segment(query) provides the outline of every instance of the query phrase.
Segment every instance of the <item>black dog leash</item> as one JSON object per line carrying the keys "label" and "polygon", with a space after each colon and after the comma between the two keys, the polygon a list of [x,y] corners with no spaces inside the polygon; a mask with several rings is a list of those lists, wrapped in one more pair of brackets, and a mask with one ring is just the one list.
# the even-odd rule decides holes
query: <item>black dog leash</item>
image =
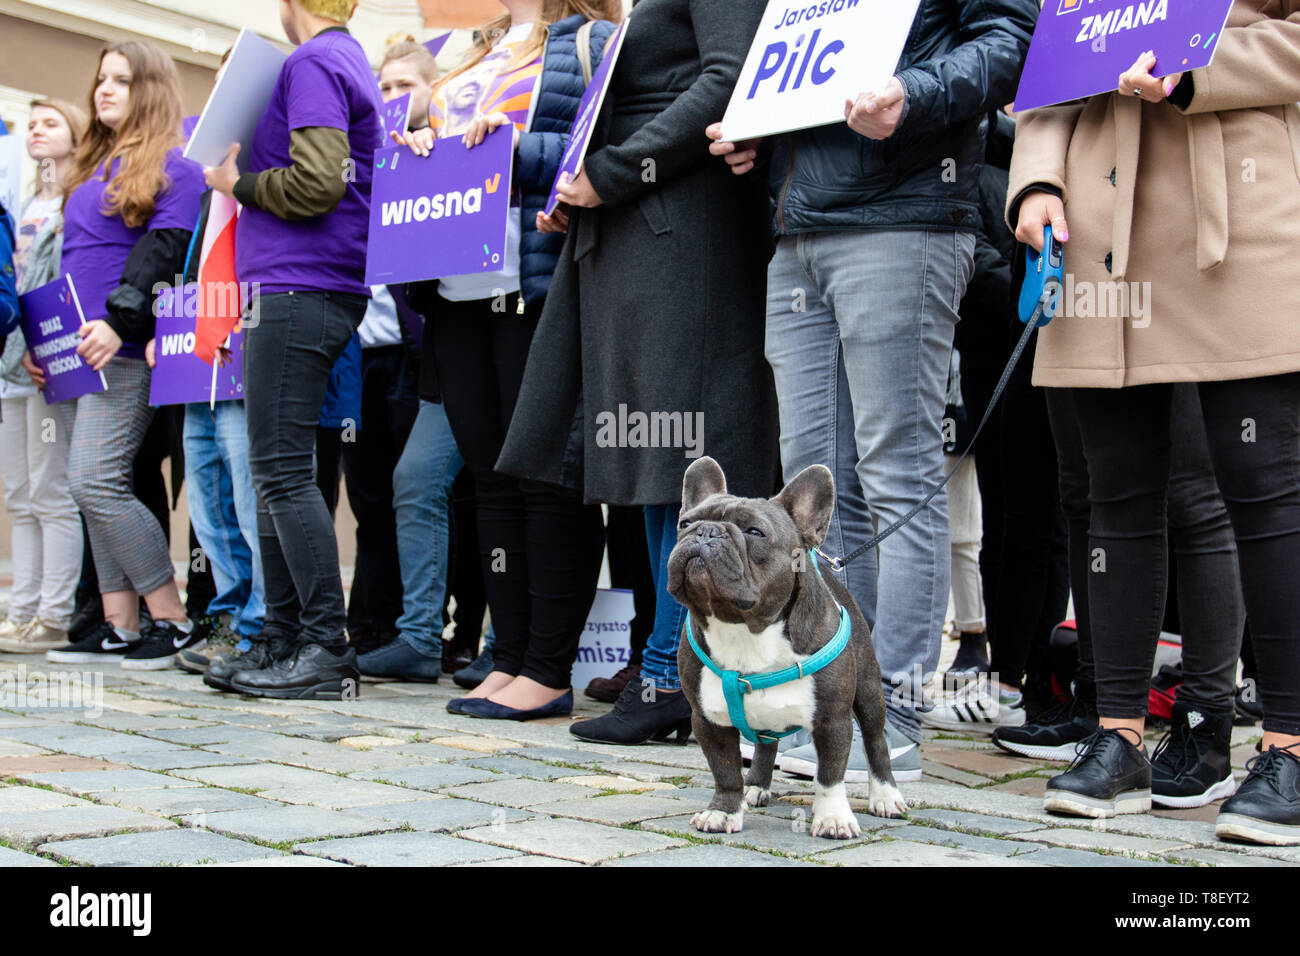
{"label": "black dog leash", "polygon": [[819,549],[814,549],[818,555],[827,561],[833,571],[839,572],[850,562],[871,549],[907,524],[941,492],[972,450],[980,434],[991,416],[1002,393],[1030,338],[1042,319],[1051,294],[1046,292],[1039,301],[1023,332],[995,388],[985,412],[966,449],[959,458],[952,472],[945,476],[942,482],[911,509],[906,515],[843,558],[832,558]]}

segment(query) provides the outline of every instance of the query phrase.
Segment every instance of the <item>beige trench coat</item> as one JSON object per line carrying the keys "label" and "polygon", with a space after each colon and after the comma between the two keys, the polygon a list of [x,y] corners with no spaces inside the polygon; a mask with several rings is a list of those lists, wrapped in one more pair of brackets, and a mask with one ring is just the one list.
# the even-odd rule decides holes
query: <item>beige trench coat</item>
{"label": "beige trench coat", "polygon": [[1021,114],[1010,171],[1008,217],[1020,192],[1040,182],[1058,188],[1064,196],[1069,238],[1065,248],[1066,290],[1059,315],[1038,336],[1033,383],[1044,386],[1112,388],[1159,382],[1228,380],[1300,371],[1300,107],[1300,0],[1236,0],[1211,66],[1191,72],[1195,93],[1186,110],[1112,93]]}

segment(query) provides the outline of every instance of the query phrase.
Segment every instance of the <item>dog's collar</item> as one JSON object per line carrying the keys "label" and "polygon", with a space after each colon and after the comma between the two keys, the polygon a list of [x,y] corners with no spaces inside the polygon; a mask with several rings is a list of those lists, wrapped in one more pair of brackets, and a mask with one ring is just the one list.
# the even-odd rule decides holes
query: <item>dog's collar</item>
{"label": "dog's collar", "polygon": [[[837,658],[848,644],[851,636],[851,620],[847,609],[831,595],[839,611],[839,623],[836,633],[829,642],[808,658],[782,670],[742,676],[738,671],[723,669],[701,648],[695,637],[689,611],[686,617],[685,626],[689,645],[701,663],[720,678],[731,722],[744,738],[754,744],[773,743],[796,732],[799,728],[780,731],[752,730],[744,714],[743,695],[750,692],[777,686],[810,676],[824,668]],[[809,552],[814,569],[821,576],[815,553]]]}

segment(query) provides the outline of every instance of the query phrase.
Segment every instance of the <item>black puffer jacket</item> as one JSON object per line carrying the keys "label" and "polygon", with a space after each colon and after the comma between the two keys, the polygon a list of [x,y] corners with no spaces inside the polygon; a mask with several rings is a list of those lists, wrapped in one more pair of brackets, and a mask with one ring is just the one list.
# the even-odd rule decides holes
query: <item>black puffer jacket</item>
{"label": "black puffer jacket", "polygon": [[1038,13],[1036,0],[922,0],[897,71],[905,91],[904,112],[895,133],[884,141],[871,141],[841,123],[790,133],[775,142],[770,167],[778,235],[838,229],[942,227],[973,231],[980,225],[978,173],[984,154],[985,116],[1013,99]]}

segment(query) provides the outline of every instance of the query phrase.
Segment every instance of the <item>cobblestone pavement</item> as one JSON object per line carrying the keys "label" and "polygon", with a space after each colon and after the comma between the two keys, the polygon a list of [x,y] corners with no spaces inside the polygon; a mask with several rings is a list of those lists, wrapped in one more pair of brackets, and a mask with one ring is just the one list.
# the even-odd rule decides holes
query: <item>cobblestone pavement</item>
{"label": "cobblestone pavement", "polygon": [[[928,735],[923,748],[923,781],[901,786],[911,809],[906,820],[880,820],[865,813],[866,786],[849,785],[863,831],[859,839],[832,841],[808,835],[812,784],[777,772],[772,806],[747,813],[741,834],[707,836],[694,831],[689,817],[708,802],[712,781],[696,744],[617,747],[584,744],[567,733],[568,718],[526,723],[478,720],[446,713],[454,686],[365,682],[360,700],[342,702],[264,701],[216,693],[182,671],[129,672],[47,664],[40,656],[0,655],[0,866],[103,865],[329,866],[348,865],[636,866],[743,865],[1114,865],[1300,865],[1300,848],[1256,848],[1218,842],[1213,833],[1214,807],[1119,818],[1098,826],[1042,813],[1039,796],[1058,765],[1006,755],[984,740]],[[20,679],[31,686],[37,674],[56,683],[64,708],[11,696]],[[1257,730],[1243,727],[1233,733],[1237,767],[1250,755]],[[598,713],[604,706],[583,700],[573,719]]]}

